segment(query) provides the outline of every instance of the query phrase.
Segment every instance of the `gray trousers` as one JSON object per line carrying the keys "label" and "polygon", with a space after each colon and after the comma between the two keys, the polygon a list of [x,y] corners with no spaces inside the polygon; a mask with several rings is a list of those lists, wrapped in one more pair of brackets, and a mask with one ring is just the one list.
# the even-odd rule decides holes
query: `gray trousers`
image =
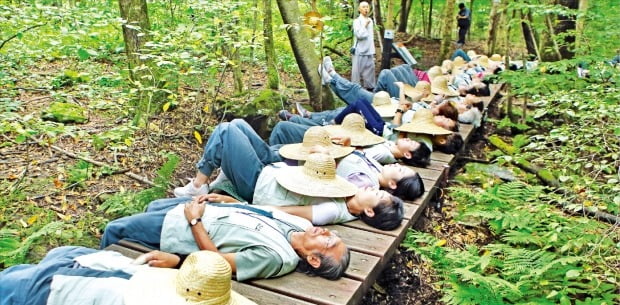
{"label": "gray trousers", "polygon": [[353,55],[352,64],[351,81],[355,83],[361,84],[363,88],[370,89],[374,89],[376,81],[375,74],[375,66],[374,55]]}

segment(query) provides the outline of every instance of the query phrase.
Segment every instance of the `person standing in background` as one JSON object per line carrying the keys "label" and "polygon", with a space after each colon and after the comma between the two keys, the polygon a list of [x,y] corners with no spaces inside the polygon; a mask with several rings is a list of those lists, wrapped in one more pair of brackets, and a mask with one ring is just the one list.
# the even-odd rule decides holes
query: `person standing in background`
{"label": "person standing in background", "polygon": [[459,30],[458,35],[459,37],[457,43],[457,48],[461,48],[465,43],[465,37],[469,29],[471,20],[471,10],[467,9],[464,3],[459,3],[459,11],[457,15],[457,23]]}
{"label": "person standing in background", "polygon": [[369,3],[365,1],[361,1],[358,9],[360,14],[353,22],[354,45],[352,51],[352,68],[351,81],[359,84],[370,91],[373,91],[376,82],[375,75],[375,63],[374,61],[375,49],[373,29],[373,20],[369,17],[370,7]]}

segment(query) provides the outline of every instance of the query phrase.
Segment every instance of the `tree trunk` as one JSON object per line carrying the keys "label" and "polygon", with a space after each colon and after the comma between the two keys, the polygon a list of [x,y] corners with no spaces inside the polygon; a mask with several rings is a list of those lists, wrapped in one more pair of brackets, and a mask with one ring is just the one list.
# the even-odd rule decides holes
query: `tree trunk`
{"label": "tree trunk", "polygon": [[272,0],[262,0],[264,15],[263,29],[264,43],[264,48],[267,66],[268,88],[276,90],[279,88],[279,76],[276,65],[275,56],[275,52],[273,32],[272,15],[272,11],[271,6]]}
{"label": "tree trunk", "polygon": [[443,28],[442,39],[440,49],[440,54],[438,64],[440,65],[442,60],[445,58],[448,58],[448,53],[449,53],[452,41],[452,32],[454,28],[455,18],[455,12],[454,12],[456,0],[446,0],[443,20],[442,22],[444,26]]}
{"label": "tree trunk", "polygon": [[413,0],[401,0],[401,8],[399,25],[397,31],[400,32],[406,33],[407,31],[408,17],[410,13],[411,5]]}
{"label": "tree trunk", "polygon": [[373,10],[373,18],[374,22],[377,26],[379,29],[380,34],[379,37],[379,41],[381,41],[381,38],[384,37],[385,26],[383,21],[381,9],[381,5],[380,0],[376,0],[371,3]]}
{"label": "tree trunk", "polygon": [[493,0],[492,5],[490,16],[489,30],[487,44],[487,49],[489,54],[496,53],[496,48],[497,36],[499,27],[500,15],[501,17],[500,8],[500,0]]}
{"label": "tree trunk", "polygon": [[[562,15],[558,15],[554,28],[555,35],[565,33],[570,31],[574,31],[576,28],[575,16],[573,15],[568,16]],[[566,35],[563,40],[565,41],[559,47],[559,51],[563,59],[568,59],[573,58],[575,54],[573,50],[575,41],[575,35]],[[558,4],[570,9],[575,10],[579,9],[579,0],[558,0]]]}
{"label": "tree trunk", "polygon": [[530,11],[526,12],[520,9],[521,19],[521,25],[522,31],[526,45],[527,50],[530,57],[535,57],[540,59],[540,53],[539,55],[537,44],[531,25],[533,21],[532,16]]}
{"label": "tree trunk", "polygon": [[146,0],[119,0],[119,4],[121,16],[126,22],[122,26],[125,45],[125,50],[127,55],[130,74],[131,79],[135,81],[140,79],[139,75],[134,75],[134,68],[138,67],[143,63],[139,57],[140,50],[148,39],[148,32],[150,28],[147,5]]}
{"label": "tree trunk", "polygon": [[333,97],[330,90],[324,89],[321,85],[321,79],[316,68],[319,66],[320,60],[315,50],[315,46],[310,40],[309,29],[305,28],[301,22],[298,4],[297,0],[276,0],[284,23],[287,27],[287,33],[292,49],[308,91],[311,104],[314,110],[333,109]]}
{"label": "tree trunk", "polygon": [[426,35],[426,37],[430,38],[431,36],[432,21],[433,5],[433,0],[430,0],[429,5],[428,18],[426,30],[427,30]]}
{"label": "tree trunk", "polygon": [[578,54],[586,54],[591,53],[581,49],[586,45],[583,40],[584,40],[584,33],[586,16],[588,9],[588,0],[579,0],[579,8],[580,14],[577,19],[576,28],[576,35],[577,35],[575,43],[576,43],[575,48]]}

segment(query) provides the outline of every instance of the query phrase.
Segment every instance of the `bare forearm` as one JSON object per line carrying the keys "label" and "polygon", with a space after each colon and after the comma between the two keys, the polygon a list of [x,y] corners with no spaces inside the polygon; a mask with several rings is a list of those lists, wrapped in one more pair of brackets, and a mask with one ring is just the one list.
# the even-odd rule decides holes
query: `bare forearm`
{"label": "bare forearm", "polygon": [[203,226],[202,222],[200,222],[195,225],[191,227],[191,230],[197,245],[200,250],[207,250],[217,252],[219,251],[211,239]]}

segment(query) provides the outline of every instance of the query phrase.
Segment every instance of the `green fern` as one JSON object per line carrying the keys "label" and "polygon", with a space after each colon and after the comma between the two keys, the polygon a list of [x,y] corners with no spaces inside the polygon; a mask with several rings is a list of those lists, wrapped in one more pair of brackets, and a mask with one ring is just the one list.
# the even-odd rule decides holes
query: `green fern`
{"label": "green fern", "polygon": [[118,193],[107,199],[98,209],[115,218],[127,216],[139,213],[143,211],[148,203],[156,199],[164,198],[166,196],[166,192],[170,178],[179,161],[179,157],[173,154],[166,155],[168,159],[157,172],[157,176],[154,180],[156,186],[144,190],[139,192],[132,192],[128,191]]}
{"label": "green fern", "polygon": [[31,246],[36,240],[45,235],[49,235],[63,228],[64,222],[56,221],[47,224],[36,232],[30,235],[24,240],[20,242],[16,238],[17,232],[10,230],[5,230],[7,229],[0,230],[0,265],[7,267],[25,262],[25,258]]}

